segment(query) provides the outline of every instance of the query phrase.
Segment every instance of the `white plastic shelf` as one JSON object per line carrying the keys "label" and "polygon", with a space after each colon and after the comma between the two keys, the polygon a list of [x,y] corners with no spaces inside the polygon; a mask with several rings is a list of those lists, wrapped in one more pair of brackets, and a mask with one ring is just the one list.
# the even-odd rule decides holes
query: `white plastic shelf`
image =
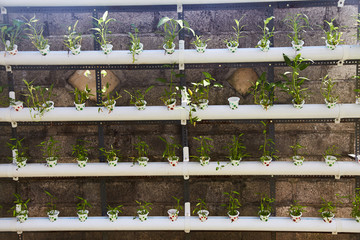
{"label": "white plastic shelf", "polygon": [[[75,107],[57,107],[55,102],[55,109],[45,114],[40,118],[33,118],[31,117],[29,108],[24,108],[22,111],[18,112],[10,108],[0,108],[0,122],[16,122],[41,121],[107,121],[162,120],[176,120],[189,119],[187,109],[177,109],[168,111],[166,106],[147,106],[145,110],[138,111],[134,106],[129,106],[115,107],[114,111],[109,114],[105,109],[103,112],[98,112],[98,107],[87,107],[82,111],[76,111]],[[328,109],[325,104],[305,104],[302,109],[297,109],[289,104],[276,104],[266,111],[259,105],[241,105],[235,110],[231,110],[228,105],[211,105],[205,110],[199,110],[193,115],[205,120],[222,120],[245,119],[330,119],[353,118],[360,118],[360,105],[352,104],[338,104],[332,109]]]}
{"label": "white plastic shelf", "polygon": [[[172,55],[164,54],[164,50],[144,50],[140,55],[136,56],[137,59],[136,64],[171,64],[180,61],[180,57],[185,64],[210,63],[235,63],[258,62],[284,62],[283,53],[292,58],[301,53],[302,57],[315,61],[336,60],[334,61],[356,60],[360,54],[360,45],[345,45],[339,46],[334,50],[327,49],[324,41],[324,46],[315,46],[303,47],[302,51],[296,52],[290,47],[273,47],[267,52],[263,52],[257,48],[240,48],[233,54],[227,48],[219,49],[208,49],[203,53],[197,53],[195,49],[184,49],[182,55],[178,49]],[[132,64],[132,56],[129,51],[121,50],[114,50],[110,55],[106,55],[100,51],[83,51],[78,55],[73,55],[66,51],[51,51],[48,55],[43,56],[37,51],[20,51],[14,56],[5,53],[0,50],[0,65],[84,65],[100,65],[123,64]]]}
{"label": "white plastic shelf", "polygon": [[149,216],[147,221],[142,222],[137,219],[133,220],[133,217],[124,217],[120,216],[116,222],[110,222],[107,217],[90,217],[84,222],[80,222],[77,217],[61,217],[55,222],[51,222],[45,217],[30,217],[26,222],[22,223],[17,222],[15,218],[0,218],[0,232],[24,232],[29,231],[33,232],[44,231],[185,231],[185,226],[192,231],[272,231],[295,232],[318,232],[341,233],[360,233],[360,224],[353,219],[347,218],[335,218],[332,223],[326,223],[320,218],[305,217],[298,223],[294,223],[290,217],[270,217],[269,222],[262,222],[259,217],[249,216],[240,216],[236,222],[231,223],[229,218],[224,216],[210,216],[206,222],[202,222],[196,217],[184,217],[180,216],[177,221],[171,222],[166,216]]}
{"label": "white plastic shelf", "polygon": [[[83,168],[79,168],[76,163],[58,163],[58,165],[52,168],[47,167],[45,163],[31,163],[22,168],[17,168],[15,164],[0,164],[0,177],[8,178],[25,177],[85,177],[116,176],[183,176],[187,175],[194,176],[248,175],[249,176],[260,175],[273,176],[306,176],[310,175],[323,176],[360,176],[360,164],[354,161],[350,162],[338,161],[331,167],[327,166],[324,161],[305,161],[303,166],[295,166],[292,162],[278,161],[274,161],[269,166],[265,166],[259,161],[242,161],[239,166],[233,166],[229,164],[220,170],[215,170],[218,166],[216,161],[211,161],[209,165],[205,166],[201,166],[199,162],[181,162],[175,167],[171,166],[166,162],[149,162],[147,166],[143,167],[138,165],[132,166],[132,162],[121,162],[115,167],[111,167],[106,163],[89,163]],[[224,165],[230,162],[219,162]]]}

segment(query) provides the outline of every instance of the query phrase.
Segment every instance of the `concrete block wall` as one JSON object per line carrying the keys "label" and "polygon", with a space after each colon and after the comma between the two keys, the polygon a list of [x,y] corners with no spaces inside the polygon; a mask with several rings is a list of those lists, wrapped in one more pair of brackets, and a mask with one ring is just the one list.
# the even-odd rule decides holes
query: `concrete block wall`
{"label": "concrete block wall", "polygon": [[[17,183],[9,179],[0,179],[0,203],[4,208],[0,210],[0,217],[10,217],[8,210],[12,205],[14,191],[31,200],[29,204],[30,216],[45,216],[47,198],[43,191],[48,190],[59,198],[57,204],[62,216],[76,216],[76,196],[81,196],[89,200],[93,205],[89,216],[101,216],[100,185],[101,178],[93,178],[69,178],[21,179]],[[346,154],[355,152],[355,132],[354,123],[289,123],[287,124],[275,124],[275,140],[281,161],[288,161],[291,154],[289,146],[297,142],[305,146],[304,153],[309,161],[323,161],[321,156],[326,147],[334,144],[338,145],[342,161],[352,161]],[[135,200],[145,200],[153,203],[153,210],[150,215],[166,215],[166,211],[175,203],[171,196],[182,197],[184,180],[180,177],[105,177],[107,202],[111,205],[124,204],[124,211],[122,215],[133,216],[136,208]],[[255,177],[237,176],[235,177],[190,177],[190,201],[194,207],[197,198],[205,198],[207,202],[212,216],[225,216],[227,211],[219,205],[227,201],[222,192],[234,190],[241,192],[240,201],[243,205],[240,211],[242,216],[257,215],[259,199],[256,193],[270,193],[270,177]],[[334,201],[335,194],[354,195],[355,179],[350,177],[336,180],[332,177],[280,177],[275,179],[276,193],[276,216],[288,216],[289,205],[295,200],[308,207],[304,216],[317,217],[321,202],[321,196]],[[267,16],[267,9],[246,10],[193,11],[185,12],[185,18],[196,32],[211,40],[208,44],[208,48],[225,48],[223,40],[232,34],[233,19],[239,19],[244,13],[245,37],[240,40],[240,47],[255,47],[261,33],[258,27]],[[306,13],[315,28],[304,33],[305,45],[321,46],[325,43],[321,38],[323,33],[317,25],[324,25],[323,21],[336,17],[336,24],[347,25],[345,36],[345,44],[355,44],[356,40],[352,35],[356,33],[355,20],[352,16],[356,15],[358,11],[357,6],[346,6],[342,8],[332,7],[318,7],[274,10],[276,32],[273,46],[280,47],[291,45],[287,35],[289,31],[281,21],[288,13]],[[172,136],[181,143],[181,126],[168,124],[130,124],[104,125],[105,145],[111,144],[120,149],[125,162],[136,153],[133,145],[139,136],[150,145],[150,161],[160,161],[164,146],[157,136]],[[37,145],[52,136],[59,141],[62,148],[60,162],[74,162],[71,152],[71,145],[79,138],[89,141],[92,147],[97,148],[98,129],[96,125],[79,125],[75,123],[71,125],[27,126],[19,126],[17,130],[18,136],[25,139],[24,144],[29,147],[30,163],[43,162],[41,154]],[[244,142],[251,157],[246,160],[257,161],[260,155],[258,148],[262,141],[262,124],[208,123],[203,122],[195,126],[188,126],[190,155],[194,155],[197,144],[192,138],[196,136],[207,136],[213,138],[214,149],[211,157],[213,161],[224,160],[227,154],[223,147],[230,141],[233,134],[244,133]],[[140,37],[146,49],[159,49],[162,44],[162,37],[155,33],[158,20],[163,16],[177,17],[176,12],[126,12],[116,13],[111,11],[109,16],[118,20],[112,27],[114,49],[128,50],[129,41],[127,35],[131,24],[138,25],[140,32]],[[320,78],[328,74],[338,83],[336,89],[342,103],[352,103],[355,99],[355,82],[351,77],[356,74],[356,66],[311,66],[301,74],[311,79],[306,84],[312,94],[307,103],[324,103],[320,91]],[[82,49],[93,50],[93,41],[90,36],[91,20],[91,13],[36,13],[37,18],[47,23],[51,50],[65,50],[62,41],[67,26],[79,19],[78,30],[84,34]],[[66,81],[75,71],[44,71],[14,71],[15,90],[18,97],[25,89],[22,79],[33,81],[36,85],[47,86],[54,84],[55,106],[73,107],[72,87]],[[156,85],[146,98],[150,105],[163,105],[159,98],[164,88],[154,80],[158,77],[169,77],[170,70],[114,70],[121,82],[116,89],[123,96],[118,102],[119,106],[129,105],[129,96],[122,90],[131,88],[145,89],[150,85]],[[216,69],[186,69],[186,79],[188,83],[199,80],[203,70],[211,73],[225,88],[211,91],[210,104],[227,104],[227,98],[231,96],[239,96],[242,104],[253,104],[252,95],[240,95],[226,81],[228,75],[236,69],[218,68]],[[191,239],[225,239],[231,237],[237,239],[271,239],[271,232],[191,232]],[[108,239],[184,239],[184,232],[108,232]],[[101,239],[104,234],[100,232],[52,232],[48,233],[24,233],[24,239]],[[357,239],[358,235],[352,234],[276,233],[276,239]],[[11,137],[11,127],[0,125],[0,163],[8,163],[11,152],[5,145]],[[352,203],[344,200],[344,204],[339,207],[336,217],[349,217]],[[284,67],[275,67],[275,81],[283,80],[279,75],[290,69]],[[290,103],[290,97],[283,93],[279,92],[278,104]],[[18,45],[20,50],[36,50],[25,40]],[[16,233],[0,233],[0,239],[17,239]],[[6,73],[0,72],[0,85],[7,84]],[[97,150],[91,150],[91,161],[98,161]],[[186,48],[193,48],[190,44],[193,38],[186,34]],[[255,71],[260,75],[266,68],[256,66]],[[9,19],[22,17],[22,14],[9,14]],[[29,18],[34,15],[30,13],[23,16]],[[94,101],[87,104],[95,106]]]}

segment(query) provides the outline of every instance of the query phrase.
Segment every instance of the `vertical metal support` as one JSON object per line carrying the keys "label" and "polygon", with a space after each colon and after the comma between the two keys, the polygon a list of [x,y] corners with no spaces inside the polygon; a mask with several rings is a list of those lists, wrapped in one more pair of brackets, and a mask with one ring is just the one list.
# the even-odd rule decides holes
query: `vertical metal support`
{"label": "vertical metal support", "polygon": [[3,24],[8,24],[9,22],[9,18],[7,13],[7,9],[5,7],[1,7],[1,14],[3,17]]}
{"label": "vertical metal support", "polygon": [[[100,45],[95,39],[94,37],[94,50],[100,50]],[[96,8],[93,9],[92,17],[95,18],[99,19],[98,18],[98,12]],[[96,27],[96,22],[93,18],[92,22],[93,27]]]}
{"label": "vertical metal support", "polygon": [[[267,18],[273,16],[274,16],[273,6],[271,4],[268,6],[267,13],[268,15],[266,16]],[[273,29],[274,25],[274,18],[273,20],[269,22],[267,26],[269,29]],[[272,46],[273,46],[274,42],[274,37],[272,37],[269,39]]]}
{"label": "vertical metal support", "polygon": [[[270,197],[272,198],[276,198],[276,181],[275,177],[271,176],[270,179]],[[268,127],[269,138],[273,139],[274,143],[275,141],[275,127],[272,121],[270,120]],[[274,82],[274,67],[270,64],[269,63],[268,70],[268,74],[267,74],[269,83],[270,82]],[[272,5],[269,5],[267,18],[268,17],[270,17],[274,15],[273,9]],[[272,29],[274,26],[274,21],[270,21],[267,28]],[[272,240],[276,240],[276,232],[271,232],[271,238]],[[271,36],[270,41],[271,45],[273,45],[275,40]],[[273,215],[276,216],[276,207],[275,205],[273,208]],[[276,146],[272,146],[273,150]],[[275,93],[269,93],[273,95]],[[276,203],[272,203],[274,204],[276,205]]]}
{"label": "vertical metal support", "polygon": [[[107,215],[107,211],[106,207],[107,203],[106,188],[106,179],[102,178],[100,181],[100,190],[101,210],[102,216],[106,216]],[[102,100],[102,98],[100,92],[102,88],[101,73],[101,69],[96,69],[95,71],[96,83],[96,95],[97,103],[100,104]],[[103,123],[99,121],[98,126],[98,147],[99,149],[104,147],[104,132]],[[94,50],[99,50],[100,46],[98,42],[94,39]],[[107,231],[102,233],[102,238],[103,240],[107,240],[108,239],[108,235]],[[105,162],[105,159],[99,150],[99,161],[101,162]],[[92,15],[94,18],[98,18],[98,12],[96,8],[95,8]],[[95,20],[93,20],[93,26],[96,27]]]}
{"label": "vertical metal support", "polygon": [[[186,125],[181,125],[182,141],[182,146],[184,147],[188,147],[188,130]],[[190,189],[189,179],[184,179],[184,202],[186,203],[190,201],[190,194],[189,187]],[[179,4],[177,7],[178,17],[179,20],[184,20],[184,16],[183,9],[182,5]],[[186,81],[185,77],[180,77],[180,84],[182,87],[186,87]],[[179,34],[179,41],[184,40],[184,30],[181,30]],[[190,240],[191,236],[189,232],[188,233],[186,232],[184,236],[184,240]],[[179,65],[180,73],[184,76],[185,72],[184,67]]]}
{"label": "vertical metal support", "polygon": [[[177,7],[178,19],[180,20],[184,20],[184,16],[183,7],[181,4],[178,4]],[[184,30],[181,30],[179,34],[179,40],[184,40]]]}
{"label": "vertical metal support", "polygon": [[14,83],[13,72],[11,71],[7,71],[7,76],[8,84],[9,92],[12,91],[14,91]]}

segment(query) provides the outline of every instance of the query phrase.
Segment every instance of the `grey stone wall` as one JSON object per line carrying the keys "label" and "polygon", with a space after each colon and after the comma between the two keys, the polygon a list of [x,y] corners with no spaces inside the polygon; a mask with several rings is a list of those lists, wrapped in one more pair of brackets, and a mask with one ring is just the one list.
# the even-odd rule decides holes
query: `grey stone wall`
{"label": "grey stone wall", "polygon": [[[43,190],[49,191],[58,197],[58,207],[62,216],[76,216],[76,196],[82,196],[90,201],[94,206],[90,211],[90,216],[101,216],[100,197],[100,181],[105,178],[107,202],[112,205],[124,204],[124,215],[131,216],[135,213],[135,200],[144,200],[154,203],[152,215],[164,215],[174,202],[171,196],[183,196],[183,179],[179,177],[123,177],[95,178],[50,178],[40,179],[24,178],[17,182],[7,179],[0,179],[0,204],[4,206],[0,211],[0,217],[10,217],[8,210],[12,205],[12,195],[16,190],[25,198],[31,198],[29,205],[30,216],[45,216],[45,211],[47,198]],[[338,145],[342,161],[351,161],[346,154],[354,152],[354,123],[348,123],[300,123],[275,124],[276,138],[276,147],[279,151],[280,161],[288,161],[291,154],[289,146],[298,142],[306,147],[307,160],[322,161],[321,155],[326,148],[333,144]],[[336,180],[332,177],[279,177],[275,179],[276,189],[276,216],[288,216],[288,207],[295,200],[308,207],[304,216],[318,217],[317,211],[321,204],[321,196],[334,201],[335,194],[354,195],[355,183],[354,178],[343,178]],[[227,213],[220,205],[227,201],[222,192],[234,190],[241,192],[240,201],[243,205],[240,211],[242,216],[256,215],[259,202],[256,192],[270,193],[270,177],[191,177],[190,182],[190,198],[192,205],[200,197],[206,199],[212,216],[223,216]],[[255,47],[261,33],[258,27],[266,16],[266,9],[248,10],[196,11],[185,12],[185,17],[196,32],[210,38],[208,48],[224,48],[223,39],[232,35],[233,19],[238,19],[245,13],[245,38],[240,39],[240,47]],[[304,35],[305,45],[324,46],[323,33],[316,25],[324,25],[323,21],[336,17],[336,23],[348,26],[345,34],[346,44],[353,44],[357,41],[352,35],[356,33],[354,16],[358,11],[356,6],[346,6],[342,8],[332,7],[317,7],[302,9],[274,9],[276,33],[274,39],[274,47],[290,46],[290,42],[287,35],[289,31],[281,21],[288,13],[304,13],[308,15],[314,28]],[[163,144],[156,136],[174,136],[180,143],[181,135],[180,126],[163,124],[130,124],[104,125],[105,144],[111,144],[120,149],[124,161],[135,154],[133,144],[139,136],[151,146],[150,155],[151,161],[162,161]],[[74,125],[22,126],[17,127],[18,136],[25,139],[25,145],[29,147],[30,163],[43,162],[39,149],[36,145],[52,136],[61,143],[61,162],[73,162],[71,155],[71,145],[79,138],[90,141],[92,147],[97,147],[98,130],[96,125]],[[244,133],[246,146],[251,157],[246,160],[258,161],[260,155],[258,148],[262,141],[262,126],[257,124],[201,123],[194,127],[188,125],[190,154],[194,154],[197,146],[193,139],[194,136],[207,136],[213,138],[214,150],[211,157],[214,161],[223,160],[227,154],[223,147],[231,138],[233,134]],[[140,28],[140,37],[146,49],[159,49],[163,39],[155,33],[158,20],[163,16],[176,17],[176,12],[114,13],[110,11],[110,16],[118,20],[112,28],[114,49],[127,50],[129,41],[127,35],[132,23]],[[301,74],[311,79],[306,84],[312,94],[307,103],[324,103],[320,91],[320,78],[327,74],[338,82],[336,89],[342,103],[354,102],[355,81],[350,77],[356,74],[355,66],[311,66]],[[93,41],[90,36],[91,20],[91,13],[44,13],[35,15],[42,21],[47,23],[51,50],[66,50],[61,41],[67,26],[79,19],[79,29],[84,35],[83,50],[93,50]],[[45,71],[14,71],[16,95],[24,92],[25,86],[21,79],[32,80],[38,85],[47,86],[54,84],[55,94],[54,101],[56,106],[73,106],[72,87],[66,82],[74,71]],[[123,96],[118,102],[119,106],[129,105],[129,97],[122,90],[134,88],[146,89],[150,85],[156,86],[149,94],[147,98],[149,105],[161,105],[159,98],[164,88],[154,78],[169,76],[170,70],[127,70],[114,72],[121,81],[117,89]],[[209,71],[225,88],[211,92],[210,104],[227,104],[228,96],[237,96],[241,97],[241,104],[253,104],[253,99],[251,95],[241,96],[226,82],[227,76],[236,69],[219,68],[215,69],[194,69],[186,70],[187,83],[201,79],[201,71]],[[272,234],[268,232],[192,232],[191,239],[270,239]],[[185,234],[181,232],[108,232],[108,239],[183,239]],[[24,239],[101,239],[102,232],[77,232],[55,233],[24,233]],[[357,239],[358,235],[344,234],[339,235],[307,233],[276,233],[276,239]],[[0,125],[0,163],[8,163],[11,152],[5,145],[11,137],[11,127]],[[344,199],[344,204],[339,207],[336,217],[350,217],[351,203]],[[36,50],[27,40],[18,45],[20,50]],[[275,70],[275,80],[282,80],[280,75],[289,69],[278,66]],[[279,92],[278,104],[290,103],[290,97]],[[0,239],[18,239],[15,233],[0,233]],[[6,73],[0,73],[0,85],[7,84]],[[91,161],[97,161],[97,150],[91,150]],[[186,47],[190,48],[191,37],[186,36]],[[259,67],[255,71],[260,74],[267,69]],[[10,14],[9,18],[20,18],[20,14]],[[26,14],[29,19],[34,14]],[[87,105],[96,105],[92,102]]]}

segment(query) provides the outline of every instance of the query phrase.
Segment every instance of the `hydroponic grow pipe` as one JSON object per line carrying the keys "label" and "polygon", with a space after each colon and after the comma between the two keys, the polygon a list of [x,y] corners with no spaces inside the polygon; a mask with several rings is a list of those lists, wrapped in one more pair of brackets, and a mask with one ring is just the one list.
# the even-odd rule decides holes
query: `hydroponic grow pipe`
{"label": "hydroponic grow pipe", "polygon": [[137,219],[133,220],[133,217],[124,217],[120,216],[115,222],[110,222],[107,217],[89,217],[85,222],[81,222],[75,217],[59,217],[56,222],[50,222],[46,217],[31,217],[23,223],[16,222],[15,218],[0,218],[0,232],[24,232],[29,231],[33,232],[44,231],[186,231],[273,231],[296,232],[319,232],[342,233],[359,233],[360,229],[359,224],[354,219],[344,218],[335,218],[332,223],[325,223],[321,218],[303,217],[299,223],[295,223],[288,217],[270,217],[269,222],[263,222],[257,217],[241,217],[235,222],[231,223],[229,218],[224,216],[210,216],[206,222],[202,222],[196,217],[184,217],[180,216],[177,221],[171,222],[166,216],[149,216],[147,221],[141,222]]}
{"label": "hydroponic grow pipe", "polygon": [[106,163],[87,163],[87,167],[79,168],[76,163],[59,163],[54,168],[47,167],[45,163],[28,163],[25,167],[18,169],[15,164],[0,164],[0,177],[18,178],[19,177],[71,177],[114,176],[202,176],[225,175],[248,175],[287,176],[291,175],[296,176],[302,176],[315,175],[340,177],[341,176],[360,176],[360,165],[354,161],[349,162],[341,161],[336,162],[332,167],[327,166],[325,161],[305,161],[303,166],[295,166],[292,162],[278,161],[274,161],[269,166],[265,166],[259,161],[242,161],[239,166],[233,166],[228,162],[220,162],[221,165],[226,165],[223,169],[215,170],[218,166],[217,161],[210,162],[209,166],[201,166],[199,162],[181,162],[174,167],[165,162],[151,162],[151,158],[150,161],[146,167],[139,166],[137,164],[133,166],[131,162],[121,162],[115,167],[111,167]]}
{"label": "hydroponic grow pipe", "polygon": [[195,1],[191,0],[124,0],[120,1],[116,0],[104,0],[100,1],[96,0],[77,0],[79,1],[65,0],[60,1],[52,0],[43,1],[41,0],[30,0],[32,1],[24,0],[0,0],[0,6],[11,7],[9,6],[16,7],[23,6],[27,7],[40,6],[56,6],[54,7],[63,6],[121,6],[152,5],[166,5],[189,4],[210,4],[233,3],[257,3],[262,2],[266,3],[277,2],[284,2],[301,1],[299,0],[199,0]]}
{"label": "hydroponic grow pipe", "polygon": [[[98,112],[98,107],[87,107],[82,111],[78,111],[73,107],[55,107],[55,109],[46,113],[41,117],[33,118],[28,107],[18,112],[10,108],[0,108],[0,122],[14,122],[37,121],[105,121],[161,120],[184,120],[189,118],[188,109],[177,109],[168,111],[166,106],[149,106],[144,110],[140,111],[134,106],[128,106],[116,107],[109,115],[108,111]],[[328,109],[325,104],[305,104],[302,109],[297,109],[288,104],[276,104],[266,111],[259,105],[241,105],[235,110],[231,110],[228,105],[211,105],[205,110],[199,110],[193,115],[205,120],[248,119],[330,119],[353,118],[360,118],[360,106],[355,104],[338,104],[332,109]]]}
{"label": "hydroponic grow pipe", "polygon": [[[317,46],[305,47],[299,52],[294,51],[291,47],[273,47],[267,52],[263,52],[256,48],[240,48],[234,53],[229,52],[226,48],[222,49],[208,49],[203,53],[197,53],[195,49],[186,49],[181,55],[178,49],[172,55],[164,54],[164,50],[144,50],[137,58],[136,64],[169,64],[174,62],[187,64],[206,63],[230,63],[235,62],[239,63],[246,62],[284,62],[283,53],[293,58],[300,52],[302,57],[315,61],[332,60],[356,60],[360,54],[360,46],[356,45],[341,45],[334,50],[330,50],[323,46]],[[92,65],[128,64],[132,64],[132,55],[127,51],[114,51],[108,55],[103,54],[102,51],[82,51],[81,54],[75,56],[66,51],[51,51],[47,56],[43,56],[37,51],[20,51],[14,56],[0,52],[0,65]]]}

